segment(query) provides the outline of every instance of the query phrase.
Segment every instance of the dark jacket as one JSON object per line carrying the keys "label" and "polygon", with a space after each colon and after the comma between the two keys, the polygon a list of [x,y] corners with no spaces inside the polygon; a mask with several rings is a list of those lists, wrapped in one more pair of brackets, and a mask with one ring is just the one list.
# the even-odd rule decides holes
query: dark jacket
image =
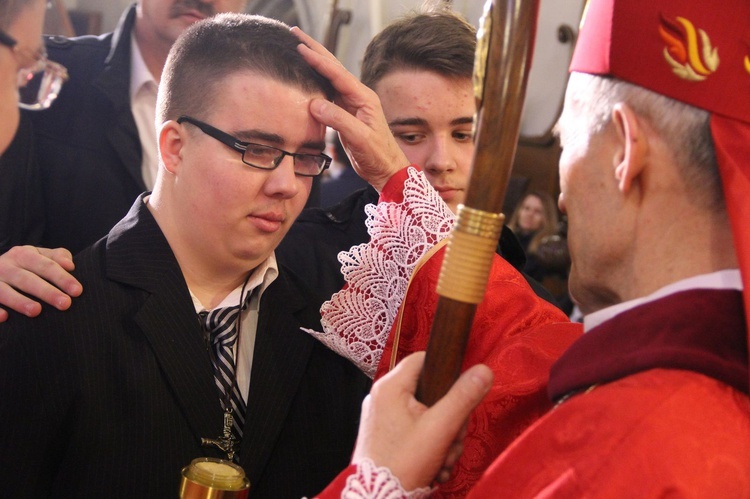
{"label": "dark jacket", "polygon": [[40,173],[34,158],[33,149],[34,136],[30,118],[22,112],[20,123],[14,139],[0,158],[0,255],[14,246],[41,241],[44,228],[42,191],[37,187],[41,184]]}
{"label": "dark jacket", "polygon": [[[200,444],[201,437],[214,438],[221,434],[222,412],[209,356],[186,283],[173,253],[150,212],[139,197],[130,213],[102,240],[76,256],[76,275],[86,290],[65,313],[46,306],[39,318],[30,319],[15,313],[0,328],[0,482],[4,497],[177,497],[181,468],[200,456],[221,456]],[[353,365],[298,329],[302,326],[319,328],[318,305],[291,273],[280,267],[280,274],[262,296],[244,433],[240,452],[241,464],[251,480],[251,497],[297,498],[319,492],[349,462],[356,434],[361,403],[371,382]]]}
{"label": "dark jacket", "polygon": [[[65,247],[75,253],[102,237],[125,215],[137,196],[146,190],[141,173],[141,145],[130,105],[130,41],[135,18],[135,6],[131,6],[123,15],[114,33],[70,39],[56,36],[45,38],[49,58],[66,66],[70,76],[53,105],[46,111],[24,113],[33,123],[34,158],[25,160],[38,170],[14,175],[11,190],[29,193],[24,204],[14,204],[8,212],[0,213],[0,218],[11,221],[17,235],[0,234],[2,249],[21,243],[49,247]],[[2,170],[21,167],[9,164],[11,157],[3,159]],[[28,228],[17,224],[35,224]],[[0,229],[8,223],[0,222]],[[20,135],[19,140],[30,140]]]}

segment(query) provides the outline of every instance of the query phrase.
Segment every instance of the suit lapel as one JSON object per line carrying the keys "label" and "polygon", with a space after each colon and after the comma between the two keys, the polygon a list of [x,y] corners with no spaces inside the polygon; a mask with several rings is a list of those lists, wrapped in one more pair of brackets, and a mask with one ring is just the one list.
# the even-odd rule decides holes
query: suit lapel
{"label": "suit lapel", "polygon": [[141,308],[135,312],[134,320],[141,329],[149,342],[163,373],[165,381],[171,388],[176,401],[193,431],[198,446],[202,437],[214,438],[220,435],[223,421],[218,391],[213,380],[213,372],[201,329],[194,310],[187,286],[172,251],[141,196],[127,215],[110,233],[107,245],[107,276],[112,279],[145,290],[148,294]]}
{"label": "suit lapel", "polygon": [[94,86],[104,94],[110,102],[114,109],[117,117],[107,130],[107,136],[108,140],[117,154],[124,168],[142,190],[146,190],[141,171],[142,157],[140,139],[131,109],[130,96],[130,68],[131,38],[135,21],[136,9],[133,5],[122,17],[112,38],[112,48],[105,62],[106,66],[99,78],[94,82]]}
{"label": "suit lapel", "polygon": [[136,323],[140,326],[151,345],[167,383],[171,386],[176,401],[187,420],[199,445],[201,438],[215,438],[221,436],[223,419],[220,403],[220,396],[215,384],[213,371],[201,330],[190,301],[189,296],[177,301],[157,291],[144,305],[135,317]]}
{"label": "suit lapel", "polygon": [[260,314],[255,346],[251,380],[248,395],[247,416],[240,453],[242,464],[252,483],[258,480],[272,452],[279,434],[285,423],[286,416],[306,370],[315,340],[299,330],[301,324],[309,325],[310,309],[305,309],[306,304],[299,290],[291,284],[284,270],[280,269],[280,276],[265,292],[261,301]]}

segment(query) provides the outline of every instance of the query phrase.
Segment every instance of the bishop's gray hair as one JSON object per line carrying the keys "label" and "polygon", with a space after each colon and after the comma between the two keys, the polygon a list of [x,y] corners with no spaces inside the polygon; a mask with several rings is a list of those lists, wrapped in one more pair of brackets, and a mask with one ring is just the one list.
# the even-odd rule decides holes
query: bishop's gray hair
{"label": "bishop's gray hair", "polygon": [[611,121],[614,107],[617,103],[625,103],[659,135],[671,152],[675,163],[681,167],[682,177],[690,190],[696,194],[696,202],[704,202],[707,209],[724,209],[724,196],[710,128],[710,113],[644,88],[615,78],[578,73],[572,73],[570,79],[581,114],[587,117],[588,132],[593,135],[602,132]]}

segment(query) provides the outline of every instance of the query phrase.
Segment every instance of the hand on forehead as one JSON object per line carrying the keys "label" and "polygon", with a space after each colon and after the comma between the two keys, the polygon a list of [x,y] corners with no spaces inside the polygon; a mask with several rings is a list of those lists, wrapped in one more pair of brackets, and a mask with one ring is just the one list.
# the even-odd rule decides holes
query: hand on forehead
{"label": "hand on forehead", "polygon": [[320,74],[330,81],[337,93],[333,103],[320,99],[313,100],[310,109],[314,117],[325,125],[337,130],[358,174],[379,190],[392,175],[409,164],[408,160],[397,144],[389,129],[377,95],[363,84],[353,75],[325,48],[298,28],[293,28],[292,32],[303,42],[297,47],[305,60]]}

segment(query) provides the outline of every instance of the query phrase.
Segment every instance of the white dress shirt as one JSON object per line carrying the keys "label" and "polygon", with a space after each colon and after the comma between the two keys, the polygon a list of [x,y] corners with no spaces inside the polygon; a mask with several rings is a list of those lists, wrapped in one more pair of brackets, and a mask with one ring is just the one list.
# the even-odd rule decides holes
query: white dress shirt
{"label": "white dress shirt", "polygon": [[[255,269],[250,276],[245,286],[245,295],[252,292],[252,297],[247,308],[242,313],[241,318],[239,340],[239,354],[235,351],[237,385],[246,401],[248,396],[254,348],[258,322],[260,301],[263,293],[278,276],[278,267],[274,253],[269,258]],[[239,286],[227,295],[224,300],[214,308],[237,306],[240,302],[240,294],[243,286]],[[196,313],[208,311],[191,290],[191,295]]]}
{"label": "white dress shirt", "polygon": [[155,110],[157,97],[158,85],[156,80],[147,67],[133,33],[131,37],[130,96],[131,110],[134,117],[141,145],[142,155],[141,173],[147,189],[151,190],[154,185],[158,168],[158,152],[155,123]]}

